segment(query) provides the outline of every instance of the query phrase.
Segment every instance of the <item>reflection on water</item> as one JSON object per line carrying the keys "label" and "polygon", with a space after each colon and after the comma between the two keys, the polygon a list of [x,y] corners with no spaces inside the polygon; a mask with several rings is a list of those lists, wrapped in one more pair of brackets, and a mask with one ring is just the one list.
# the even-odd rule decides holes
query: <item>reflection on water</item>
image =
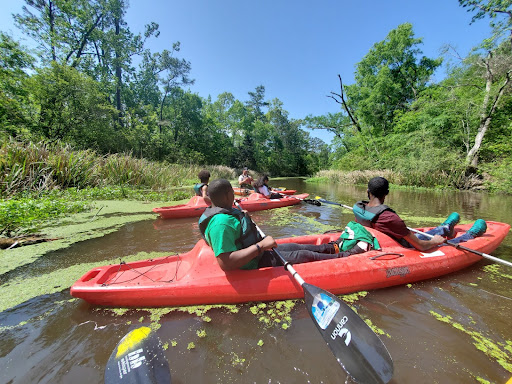
{"label": "reflection on water", "polygon": [[[436,279],[409,285],[373,291],[355,304],[356,311],[386,333],[381,337],[394,360],[396,374],[390,383],[454,383],[483,382],[504,383],[512,376],[503,365],[512,363],[512,354],[504,348],[512,339],[509,316],[512,311],[512,271],[500,265],[498,275],[485,260],[467,269]],[[159,321],[158,336],[169,346],[165,353],[171,368],[173,382],[182,383],[321,383],[350,382],[317,332],[303,304],[299,301],[291,313],[291,327],[285,330],[280,323],[266,324],[253,314],[252,304],[239,305],[237,314],[225,309],[212,309],[204,316],[174,312],[164,315]],[[104,368],[114,347],[129,330],[152,321],[149,311],[131,310],[121,315],[113,315],[112,311],[95,308],[79,300],[71,300],[67,288],[60,293],[37,297],[16,307],[0,313],[2,336],[0,343],[0,383],[102,383]],[[52,253],[32,264],[1,277],[3,285],[15,277],[42,275],[80,263],[104,264],[140,252],[187,252],[200,238],[196,218],[175,220],[150,220],[126,225],[116,232],[103,237],[82,242]],[[443,220],[451,211],[458,211],[464,221],[470,222],[478,218],[512,223],[512,198],[469,192],[419,192],[393,189],[385,202],[406,218],[408,226],[422,226],[425,220]],[[252,216],[265,232],[277,238],[301,235],[315,229],[340,228],[353,218],[351,212],[339,207],[325,204],[320,207],[302,203],[281,211],[273,210],[254,212]],[[301,179],[278,180],[280,186],[351,206],[366,195],[366,187],[329,184],[307,184]],[[512,237],[510,235],[492,255],[512,261]]]}

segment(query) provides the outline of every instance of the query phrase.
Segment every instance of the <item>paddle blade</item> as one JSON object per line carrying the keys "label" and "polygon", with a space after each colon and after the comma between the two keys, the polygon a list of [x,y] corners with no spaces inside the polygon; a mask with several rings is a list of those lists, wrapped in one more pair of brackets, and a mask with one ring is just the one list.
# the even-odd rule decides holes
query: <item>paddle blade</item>
{"label": "paddle blade", "polygon": [[388,383],[393,374],[393,362],[390,355],[385,346],[379,338],[363,320],[345,303],[330,293],[315,286],[306,283],[302,285],[305,295],[306,306],[317,328],[340,364],[345,370],[356,382],[368,384],[374,383],[379,384]]}
{"label": "paddle blade", "polygon": [[128,333],[118,344],[112,353],[107,364],[105,374],[105,384],[143,384],[167,384],[171,383],[171,377],[168,363],[164,355],[161,343],[159,339],[149,327],[140,327]]}

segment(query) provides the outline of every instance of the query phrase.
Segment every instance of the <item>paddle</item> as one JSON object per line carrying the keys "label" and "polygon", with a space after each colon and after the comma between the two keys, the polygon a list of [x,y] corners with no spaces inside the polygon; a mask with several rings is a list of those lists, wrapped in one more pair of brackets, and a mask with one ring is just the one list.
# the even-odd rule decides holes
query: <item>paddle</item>
{"label": "paddle", "polygon": [[[477,251],[466,247],[459,244],[455,244],[448,242],[450,241],[445,241],[445,243],[454,247],[462,249],[466,251],[474,253],[480,256],[501,264],[512,267],[512,263],[507,261],[488,254]],[[349,206],[339,203],[326,200],[316,195],[316,199],[323,203],[341,206],[341,207],[353,210],[353,208]],[[427,233],[417,230],[413,228],[407,227],[410,231],[427,236],[428,237],[432,238],[433,236]]]}
{"label": "paddle", "polygon": [[105,372],[105,384],[171,384],[171,377],[168,363],[163,353],[161,342],[154,332],[148,327],[143,326],[133,330],[123,337],[112,353],[107,364]]}
{"label": "paddle", "polygon": [[[389,382],[393,374],[393,361],[385,346],[380,339],[362,319],[344,302],[332,294],[322,289],[307,283],[303,280],[290,263],[285,260],[277,249],[273,248],[274,253],[278,256],[285,268],[303,288],[305,300],[308,311],[318,330],[336,358],[338,362],[344,369],[356,382],[368,384],[381,384]],[[254,223],[261,236],[266,237],[261,229]],[[239,204],[235,203],[239,209],[242,209]]]}

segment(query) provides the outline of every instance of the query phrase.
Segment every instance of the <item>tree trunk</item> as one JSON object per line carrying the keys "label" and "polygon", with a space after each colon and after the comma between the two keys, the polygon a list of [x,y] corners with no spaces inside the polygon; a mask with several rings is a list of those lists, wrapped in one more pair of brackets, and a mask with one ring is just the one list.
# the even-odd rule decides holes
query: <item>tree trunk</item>
{"label": "tree trunk", "polygon": [[122,118],[123,116],[121,97],[122,79],[122,70],[120,60],[121,62],[120,47],[120,19],[116,17],[115,20],[115,30],[116,40],[115,53],[116,61],[115,65],[116,85],[116,92],[115,99],[117,111],[118,111],[117,122],[119,126],[123,126]]}
{"label": "tree trunk", "polygon": [[52,60],[56,62],[56,52],[54,38],[56,37],[54,36],[55,30],[55,17],[53,7],[53,2],[50,0],[48,2],[48,13],[50,28],[50,40],[51,50]]}
{"label": "tree trunk", "polygon": [[490,125],[498,104],[506,88],[510,84],[511,78],[512,70],[508,71],[506,75],[505,80],[496,95],[492,101],[492,106],[489,108],[491,100],[491,89],[493,80],[493,76],[490,65],[490,61],[492,57],[492,53],[490,53],[485,61],[486,69],[486,83],[484,99],[483,100],[480,121],[480,125],[477,133],[475,137],[475,141],[473,146],[468,153],[466,159],[467,164],[475,168],[478,166],[478,154],[484,137]]}

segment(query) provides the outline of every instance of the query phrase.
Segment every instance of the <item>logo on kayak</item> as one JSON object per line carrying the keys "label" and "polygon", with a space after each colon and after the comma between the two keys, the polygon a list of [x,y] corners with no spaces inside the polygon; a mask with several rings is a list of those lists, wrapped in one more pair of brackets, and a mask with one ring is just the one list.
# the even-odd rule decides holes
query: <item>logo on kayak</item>
{"label": "logo on kayak", "polygon": [[391,268],[386,270],[386,277],[388,278],[394,276],[399,276],[403,277],[409,274],[410,272],[408,267],[406,265],[405,267],[401,267]]}
{"label": "logo on kayak", "polygon": [[119,374],[120,379],[121,379],[133,370],[141,366],[146,359],[145,355],[140,355],[144,352],[142,348],[129,353],[118,362]]}
{"label": "logo on kayak", "polygon": [[346,328],[344,328],[344,326],[348,321],[348,320],[347,316],[344,316],[341,320],[336,326],[331,335],[331,339],[335,340],[338,335],[343,341],[343,338],[346,345],[347,346],[350,344],[351,340],[351,332]]}
{"label": "logo on kayak", "polygon": [[320,328],[325,330],[332,320],[336,314],[340,306],[338,302],[327,295],[322,293],[315,295],[312,306],[312,313]]}

